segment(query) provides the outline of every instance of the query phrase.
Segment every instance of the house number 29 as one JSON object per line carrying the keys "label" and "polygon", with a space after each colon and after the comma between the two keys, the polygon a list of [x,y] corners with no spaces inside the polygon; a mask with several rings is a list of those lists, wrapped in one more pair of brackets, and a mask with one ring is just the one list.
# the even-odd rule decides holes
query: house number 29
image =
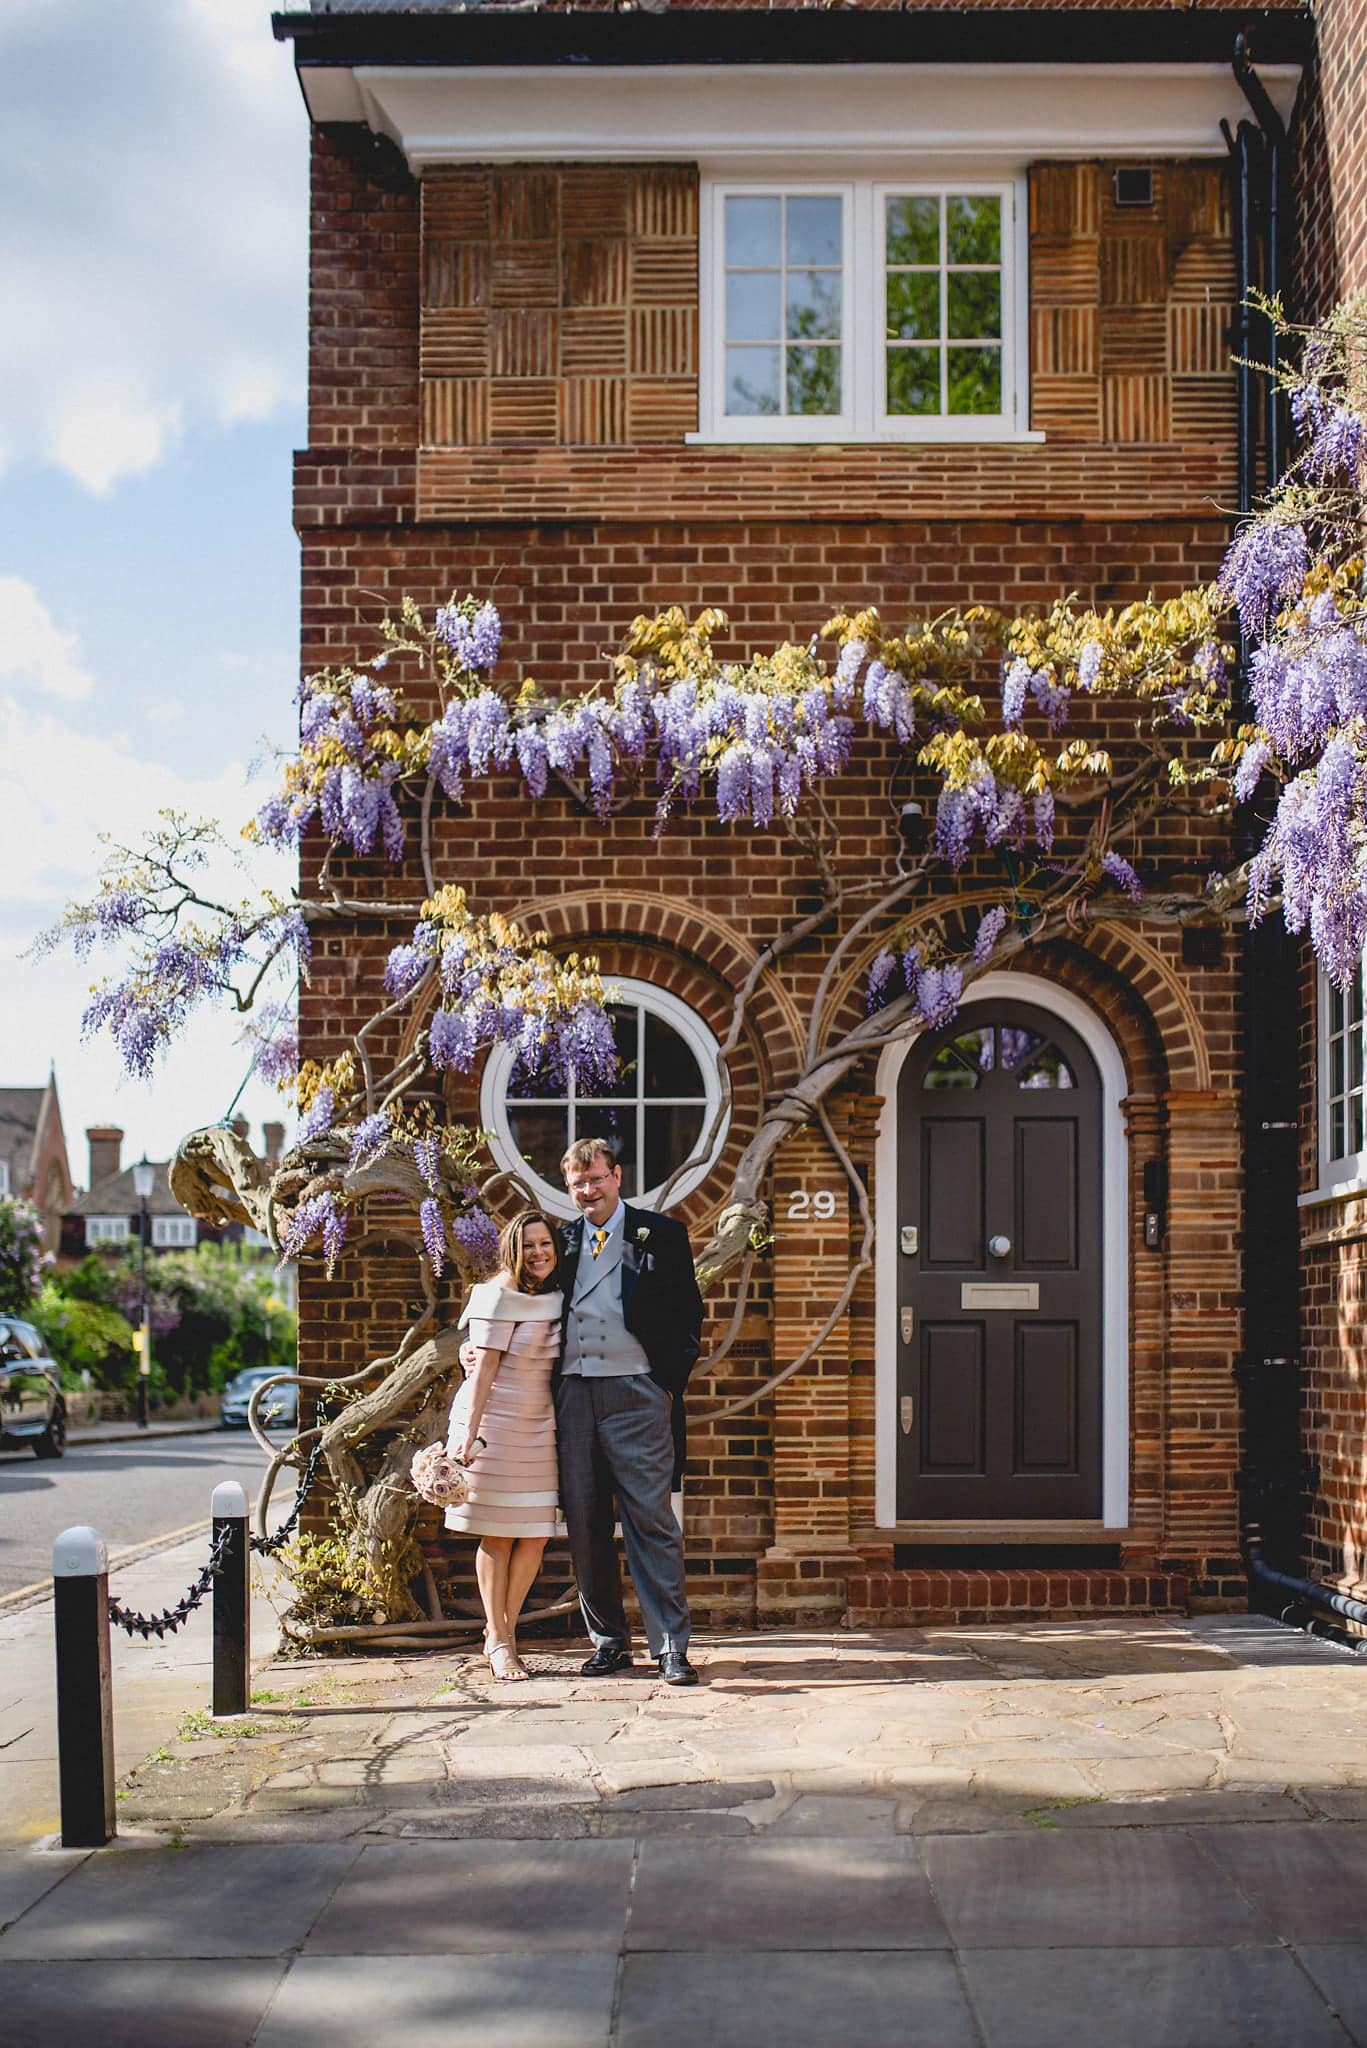
{"label": "house number 29", "polygon": [[789,1221],[799,1221],[811,1218],[819,1220],[832,1220],[836,1213],[836,1195],[829,1189],[812,1191],[803,1189],[792,1193],[788,1198],[787,1217]]}

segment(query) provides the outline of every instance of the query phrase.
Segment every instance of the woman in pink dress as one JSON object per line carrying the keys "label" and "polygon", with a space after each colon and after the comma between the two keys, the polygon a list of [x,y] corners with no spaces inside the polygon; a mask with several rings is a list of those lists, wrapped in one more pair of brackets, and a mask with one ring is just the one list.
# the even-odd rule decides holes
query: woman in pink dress
{"label": "woman in pink dress", "polygon": [[485,1649],[495,1678],[519,1681],[530,1676],[517,1656],[515,1629],[522,1606],[540,1567],[546,1540],[560,1529],[555,1424],[550,1378],[560,1349],[562,1296],[554,1284],[558,1254],[552,1227],[539,1211],[529,1208],[512,1219],[500,1237],[500,1268],[490,1281],[476,1284],[460,1320],[476,1355],[452,1406],[447,1452],[470,1468],[467,1500],[445,1511],[447,1529],[480,1537],[475,1569],[486,1620]]}

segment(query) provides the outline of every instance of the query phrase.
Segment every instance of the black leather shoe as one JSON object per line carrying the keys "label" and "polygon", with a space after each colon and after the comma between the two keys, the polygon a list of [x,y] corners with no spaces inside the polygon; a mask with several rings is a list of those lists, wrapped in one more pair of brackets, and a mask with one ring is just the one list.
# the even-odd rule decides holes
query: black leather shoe
{"label": "black leather shoe", "polygon": [[659,1677],[666,1683],[675,1686],[691,1686],[699,1683],[699,1675],[684,1653],[679,1651],[665,1651],[658,1660]]}
{"label": "black leather shoe", "polygon": [[604,1646],[596,1649],[592,1655],[581,1667],[581,1675],[589,1677],[605,1677],[632,1666],[632,1654],[629,1648]]}

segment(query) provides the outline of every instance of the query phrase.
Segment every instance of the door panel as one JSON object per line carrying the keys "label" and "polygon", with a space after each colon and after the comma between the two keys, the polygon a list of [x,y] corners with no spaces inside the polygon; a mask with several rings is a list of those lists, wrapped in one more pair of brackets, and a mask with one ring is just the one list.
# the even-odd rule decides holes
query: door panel
{"label": "door panel", "polygon": [[1074,1323],[1021,1322],[1016,1325],[1015,1449],[1014,1468],[1017,1473],[1075,1473],[1077,1468],[1077,1332]]}
{"label": "door panel", "polygon": [[[898,1253],[898,1515],[900,1519],[1049,1519],[1099,1516],[1101,1408],[1100,1304],[1101,1090],[1096,1068],[1082,1041],[1050,1014],[1020,1002],[967,1004],[952,1026],[921,1038],[904,1064],[899,1084],[899,1229],[918,1250]],[[983,1285],[1003,1288],[1002,1306],[983,1307]]]}
{"label": "door panel", "polygon": [[1077,1266],[1077,1164],[1078,1134],[1076,1117],[1018,1120],[1015,1127],[1016,1159],[1014,1203],[1016,1262],[1023,1271],[1044,1268],[1071,1270]]}
{"label": "door panel", "polygon": [[923,1325],[924,1460],[928,1472],[983,1474],[986,1464],[985,1421],[985,1332],[982,1322]]}
{"label": "door panel", "polygon": [[960,1268],[972,1260],[983,1238],[983,1175],[985,1130],[980,1119],[970,1116],[954,1119],[931,1117],[925,1120],[922,1152],[925,1260],[928,1267]]}

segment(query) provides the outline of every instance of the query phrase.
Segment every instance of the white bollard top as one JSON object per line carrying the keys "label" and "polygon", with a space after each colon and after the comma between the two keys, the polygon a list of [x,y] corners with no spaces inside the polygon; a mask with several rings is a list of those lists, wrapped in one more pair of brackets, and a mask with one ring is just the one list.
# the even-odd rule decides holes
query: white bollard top
{"label": "white bollard top", "polygon": [[240,1483],[231,1480],[219,1483],[214,1489],[211,1499],[211,1516],[216,1519],[246,1518],[248,1511],[247,1497]]}
{"label": "white bollard top", "polygon": [[108,1568],[107,1544],[95,1528],[85,1525],[75,1525],[64,1530],[53,1540],[53,1577],[88,1577],[106,1573]]}

